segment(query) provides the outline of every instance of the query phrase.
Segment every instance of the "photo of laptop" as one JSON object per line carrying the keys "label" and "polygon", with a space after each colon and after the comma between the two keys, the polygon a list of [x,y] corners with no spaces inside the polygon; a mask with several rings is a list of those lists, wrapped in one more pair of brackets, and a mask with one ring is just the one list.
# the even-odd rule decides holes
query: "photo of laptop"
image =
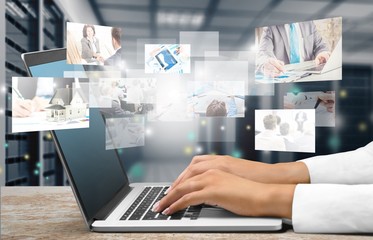
{"label": "photo of laptop", "polygon": [[322,74],[342,67],[342,37],[338,42],[330,56],[330,57],[327,62],[322,64],[316,65],[315,61],[314,60],[302,62],[303,63],[288,64],[284,66],[286,72],[303,72],[315,74]]}
{"label": "photo of laptop", "polygon": [[[83,129],[73,129],[52,131],[52,135],[63,166],[85,222],[89,230],[99,232],[236,232],[259,231],[279,231],[282,227],[283,219],[275,218],[259,218],[238,216],[223,209],[205,205],[191,206],[170,216],[152,212],[151,209],[155,202],[162,198],[170,183],[130,183],[126,173],[126,166],[119,156],[117,150],[105,150],[106,143],[105,134],[105,120],[98,108],[90,108],[90,127]],[[71,71],[71,65],[66,64],[66,49],[56,49],[52,50],[23,54],[22,58],[30,75],[36,77],[48,73],[50,77],[63,77],[64,71]]]}

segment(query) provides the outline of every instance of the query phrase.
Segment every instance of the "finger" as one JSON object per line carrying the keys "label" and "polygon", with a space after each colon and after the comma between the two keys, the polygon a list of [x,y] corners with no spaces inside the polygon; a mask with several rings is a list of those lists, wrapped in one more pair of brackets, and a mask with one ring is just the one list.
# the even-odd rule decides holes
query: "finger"
{"label": "finger", "polygon": [[178,211],[186,208],[190,206],[202,204],[207,203],[206,199],[206,195],[205,191],[202,190],[193,192],[190,193],[185,195],[172,204],[161,213],[165,215],[170,215]]}
{"label": "finger", "polygon": [[19,107],[15,108],[12,112],[12,116],[17,117],[26,117],[31,115],[31,112],[28,110],[21,107]]}
{"label": "finger", "polygon": [[284,63],[281,61],[275,59],[271,59],[270,62],[275,68],[277,71],[282,72],[284,71]]}
{"label": "finger", "polygon": [[193,158],[191,162],[188,166],[178,177],[173,183],[167,190],[165,193],[166,194],[167,194],[176,186],[183,180],[185,175],[190,171],[190,167],[193,165],[203,161],[208,161],[206,160],[215,159],[210,156],[212,155],[198,155],[194,157]]}
{"label": "finger", "polygon": [[[193,177],[201,174],[207,171],[207,170],[215,168],[215,166],[211,166],[211,162],[209,161],[202,161],[204,162],[199,162],[188,167],[183,175],[178,180],[178,182],[176,182],[173,184],[173,188],[180,184],[181,183]],[[170,192],[171,190],[167,191]]]}
{"label": "finger", "polygon": [[201,177],[197,176],[191,179],[190,179],[186,182],[181,183],[160,200],[160,201],[153,206],[153,211],[158,212],[159,212],[165,209],[182,197],[187,194],[191,193],[192,192],[198,191],[202,189],[203,183],[200,178]]}

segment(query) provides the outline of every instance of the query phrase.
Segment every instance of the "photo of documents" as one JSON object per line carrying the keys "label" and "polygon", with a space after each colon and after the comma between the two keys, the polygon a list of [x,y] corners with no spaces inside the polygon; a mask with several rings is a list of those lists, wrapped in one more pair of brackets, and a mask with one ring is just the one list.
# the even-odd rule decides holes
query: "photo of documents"
{"label": "photo of documents", "polygon": [[324,92],[320,91],[318,92],[307,92],[291,93],[287,93],[284,97],[284,109],[315,109],[316,127],[335,127],[335,91],[328,91]]}
{"label": "photo of documents", "polygon": [[245,102],[244,95],[245,87],[244,81],[196,81],[194,82],[188,82],[188,112],[191,117],[238,117],[244,117],[245,111]]}
{"label": "photo of documents", "polygon": [[133,116],[135,117],[113,118],[105,118],[106,124],[106,150],[112,149],[127,148],[142,146],[144,146],[145,142],[145,121],[143,116]]}
{"label": "photo of documents", "polygon": [[43,78],[21,77],[12,77],[12,132],[23,132],[66,129],[79,128],[85,128],[89,127],[89,109],[88,100],[85,93],[80,87],[80,82],[88,83],[88,79],[68,78]]}
{"label": "photo of documents", "polygon": [[190,44],[145,44],[145,73],[190,73],[191,69],[190,64]]}
{"label": "photo of documents", "polygon": [[337,80],[342,80],[342,17],[333,18],[293,23],[257,28],[255,38],[257,49],[255,78],[257,83],[275,83],[316,81]]}
{"label": "photo of documents", "polygon": [[67,22],[67,42],[67,51],[66,56],[68,64],[95,65],[110,65],[120,68],[122,64],[121,41],[121,28],[103,26],[88,24]]}
{"label": "photo of documents", "polygon": [[305,152],[315,153],[315,109],[283,110],[271,110],[255,110],[255,150],[274,151]]}

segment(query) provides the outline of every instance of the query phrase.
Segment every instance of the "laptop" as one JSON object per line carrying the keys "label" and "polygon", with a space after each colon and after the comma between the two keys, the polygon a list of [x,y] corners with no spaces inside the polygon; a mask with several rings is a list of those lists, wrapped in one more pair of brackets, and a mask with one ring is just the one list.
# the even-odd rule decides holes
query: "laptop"
{"label": "laptop", "polygon": [[314,60],[302,62],[303,63],[288,64],[284,66],[286,72],[304,72],[316,74],[322,74],[333,70],[342,67],[342,37],[338,42],[331,55],[330,56],[329,60],[325,63],[317,65],[316,64]]}
{"label": "laptop", "polygon": [[[116,150],[105,150],[105,121],[98,108],[90,108],[90,127],[83,129],[55,130],[52,134],[58,153],[81,212],[88,229],[97,232],[236,232],[259,231],[279,231],[282,227],[282,219],[276,218],[258,218],[238,216],[223,209],[203,205],[191,206],[170,216],[151,212],[152,205],[164,196],[164,192],[171,183],[130,183],[126,174],[125,167]],[[72,66],[66,65],[66,49],[56,49],[52,50],[22,54],[22,58],[30,75],[34,77],[43,76],[48,72],[49,77],[63,77],[63,72]]]}

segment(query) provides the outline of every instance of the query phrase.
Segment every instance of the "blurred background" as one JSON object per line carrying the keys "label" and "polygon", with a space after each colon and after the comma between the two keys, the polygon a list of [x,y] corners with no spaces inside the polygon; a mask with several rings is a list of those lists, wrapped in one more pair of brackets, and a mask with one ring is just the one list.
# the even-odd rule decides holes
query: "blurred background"
{"label": "blurred background", "polygon": [[[146,124],[146,138],[144,147],[120,149],[118,151],[132,181],[172,181],[190,161],[195,154],[227,154],[237,157],[271,163],[292,161],[311,156],[351,150],[362,146],[373,140],[373,83],[372,67],[373,45],[373,2],[369,0],[344,1],[340,0],[327,1],[317,0],[190,0],[81,0],[77,1],[59,0],[6,0],[0,2],[0,15],[4,16],[0,22],[0,35],[5,41],[0,43],[0,72],[1,76],[0,127],[1,134],[0,171],[0,186],[34,185],[64,185],[69,184],[58,159],[50,132],[11,133],[11,76],[28,76],[20,57],[21,53],[62,47],[66,45],[66,21],[119,27],[123,28],[122,43],[127,69],[141,69],[145,66],[137,61],[139,49],[138,39],[174,39],[178,43],[180,31],[219,31],[219,51],[252,51],[255,41],[255,28],[272,25],[342,16],[343,60],[343,81],[330,81],[311,83],[275,84],[273,96],[245,96],[245,117],[227,120],[211,119],[199,119],[188,122],[154,122]],[[286,92],[301,92],[324,91],[336,91],[336,127],[316,127],[316,153],[311,153],[254,151],[255,109],[281,109]],[[207,133],[212,133],[207,137],[200,137]]]}

